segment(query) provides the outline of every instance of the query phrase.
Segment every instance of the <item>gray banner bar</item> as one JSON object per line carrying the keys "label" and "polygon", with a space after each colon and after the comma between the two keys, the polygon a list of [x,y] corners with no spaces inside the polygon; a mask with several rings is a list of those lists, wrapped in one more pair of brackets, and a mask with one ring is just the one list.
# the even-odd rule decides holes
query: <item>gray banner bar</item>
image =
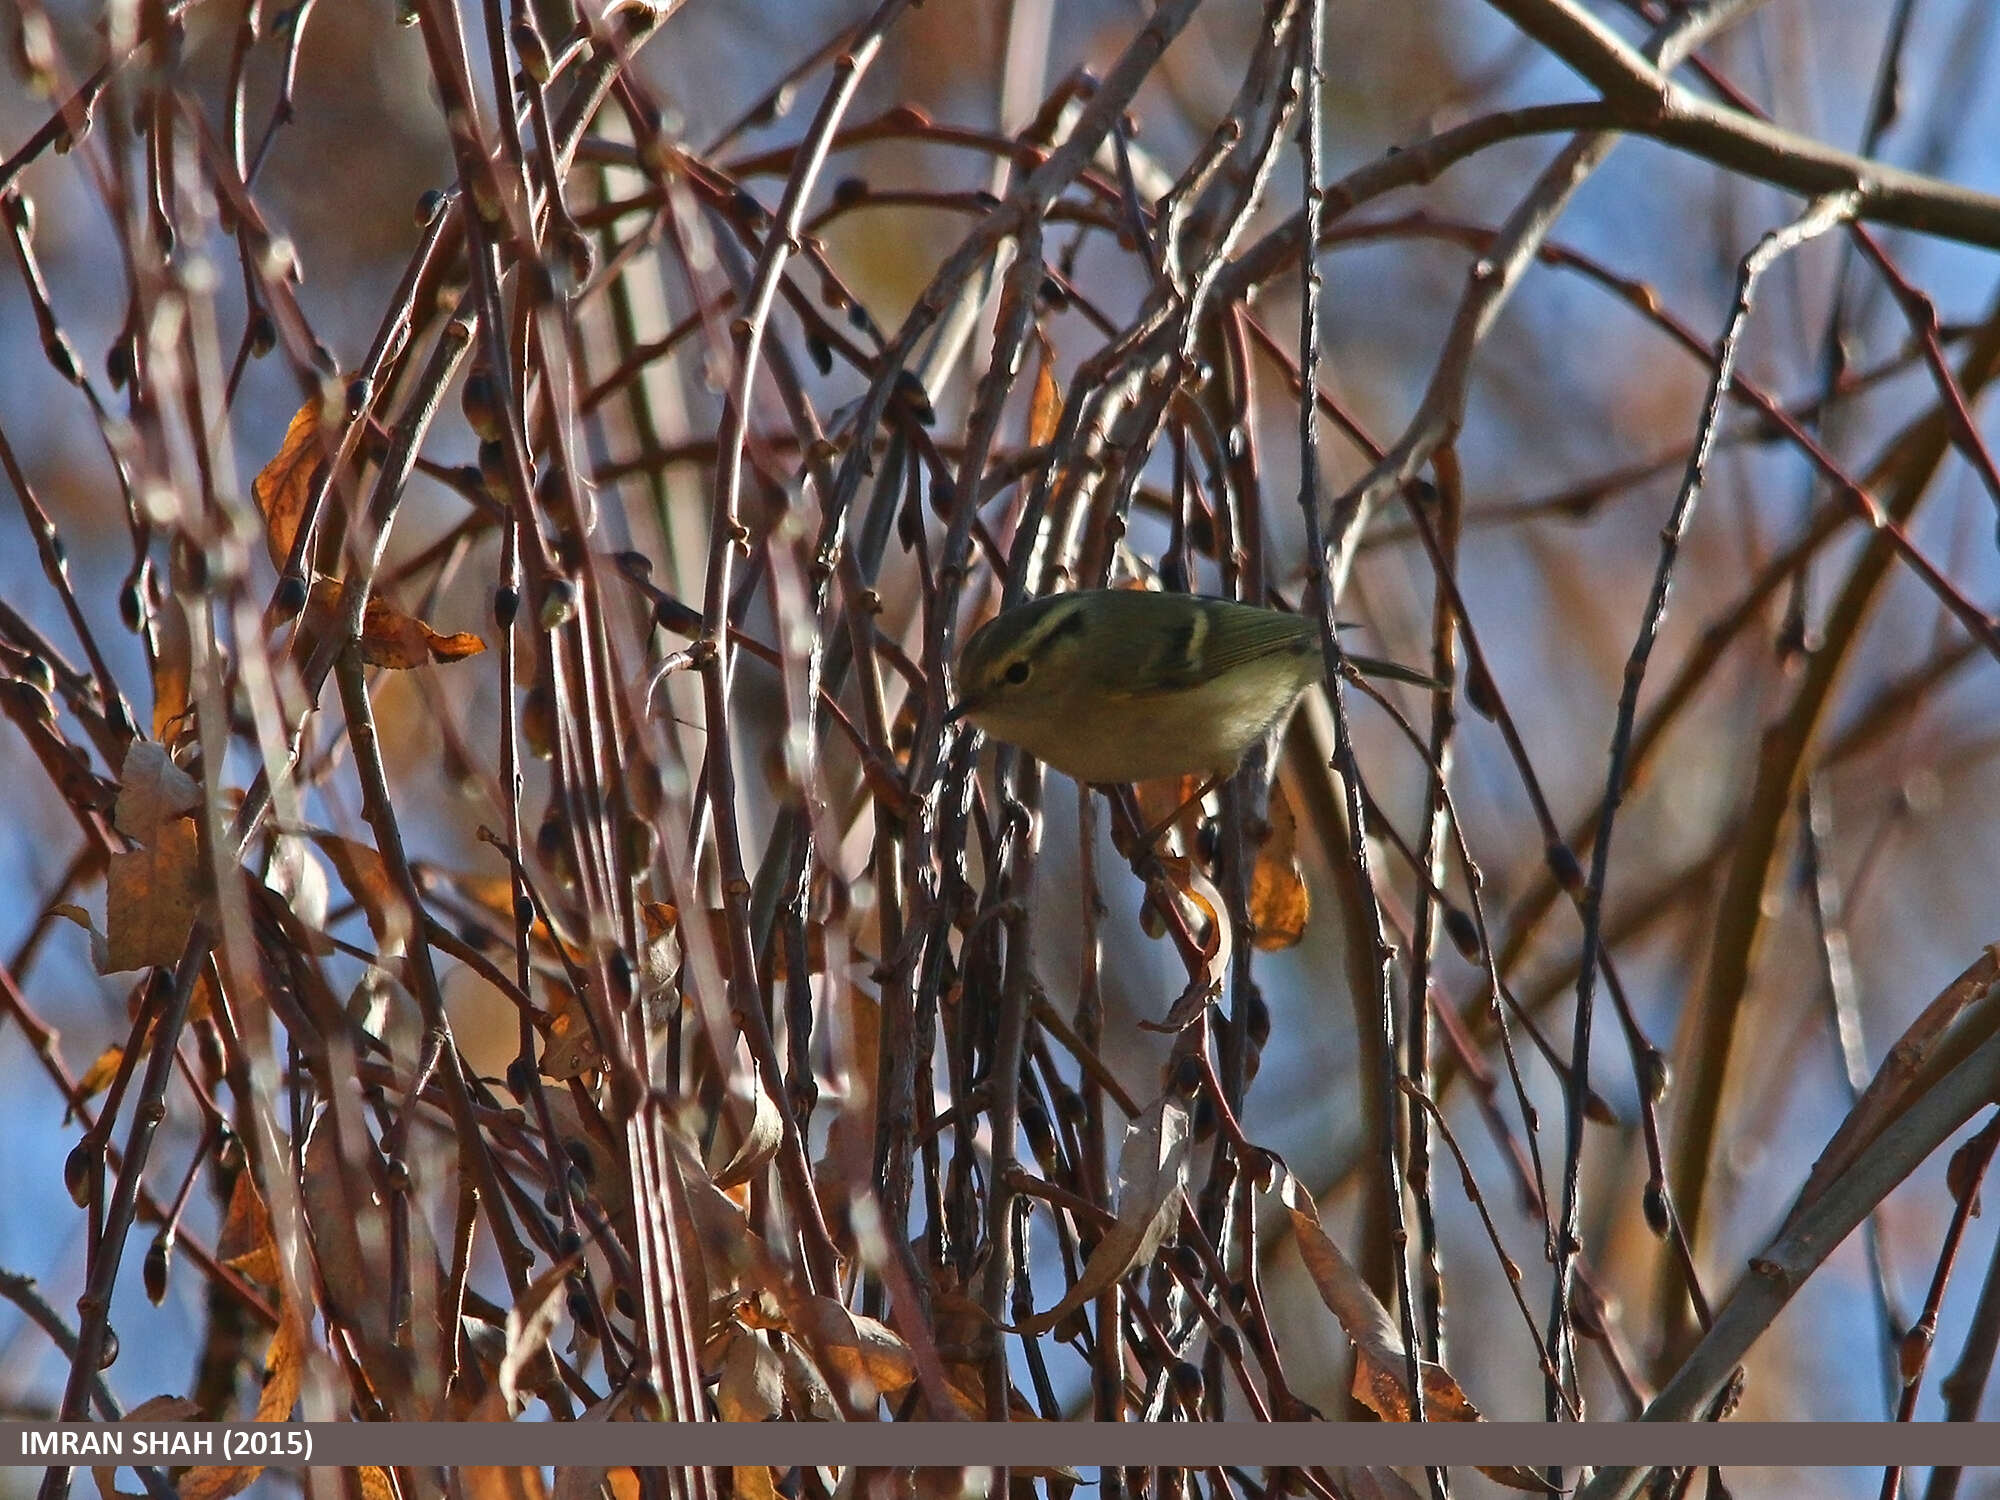
{"label": "gray banner bar", "polygon": [[254,1463],[273,1465],[727,1465],[1042,1466],[1497,1465],[1907,1466],[2000,1464],[2000,1425],[1923,1423],[1536,1424],[1026,1423],[863,1424],[447,1423],[419,1424],[0,1424],[0,1465]]}

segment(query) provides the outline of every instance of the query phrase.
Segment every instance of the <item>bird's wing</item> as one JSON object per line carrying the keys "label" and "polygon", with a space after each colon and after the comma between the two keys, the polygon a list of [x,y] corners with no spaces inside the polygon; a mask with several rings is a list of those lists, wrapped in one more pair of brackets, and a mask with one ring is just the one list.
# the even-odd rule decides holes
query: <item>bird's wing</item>
{"label": "bird's wing", "polygon": [[1280,654],[1300,652],[1308,648],[1311,640],[1298,618],[1256,608],[1235,610],[1213,609],[1191,612],[1166,636],[1148,674],[1149,692],[1174,692],[1200,685],[1247,663]]}

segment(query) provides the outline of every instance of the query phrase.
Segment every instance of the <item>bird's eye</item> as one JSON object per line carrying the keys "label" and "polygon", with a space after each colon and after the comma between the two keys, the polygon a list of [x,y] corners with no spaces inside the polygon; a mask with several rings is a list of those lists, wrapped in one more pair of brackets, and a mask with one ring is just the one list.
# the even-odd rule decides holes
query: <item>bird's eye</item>
{"label": "bird's eye", "polygon": [[1030,664],[1024,660],[1017,660],[1008,667],[1004,674],[1005,679],[1009,684],[1019,685],[1025,683],[1029,678],[1031,671]]}

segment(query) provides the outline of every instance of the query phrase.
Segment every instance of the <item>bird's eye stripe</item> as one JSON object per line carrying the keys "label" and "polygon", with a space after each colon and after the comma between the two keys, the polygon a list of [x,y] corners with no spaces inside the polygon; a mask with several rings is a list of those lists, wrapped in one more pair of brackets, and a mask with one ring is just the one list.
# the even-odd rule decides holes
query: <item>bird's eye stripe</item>
{"label": "bird's eye stripe", "polygon": [[1021,638],[1017,650],[1023,658],[1039,656],[1052,641],[1068,634],[1079,633],[1085,628],[1082,607],[1077,603],[1066,601],[1060,605],[1049,610],[1043,618],[1035,622]]}

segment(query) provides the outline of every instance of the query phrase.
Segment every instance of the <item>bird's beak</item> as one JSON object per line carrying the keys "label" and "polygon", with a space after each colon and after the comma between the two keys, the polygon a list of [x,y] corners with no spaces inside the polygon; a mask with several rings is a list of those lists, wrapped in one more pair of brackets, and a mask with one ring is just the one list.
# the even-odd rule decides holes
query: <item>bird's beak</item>
{"label": "bird's beak", "polygon": [[962,699],[948,707],[944,722],[948,725],[956,723],[975,707],[969,700]]}

